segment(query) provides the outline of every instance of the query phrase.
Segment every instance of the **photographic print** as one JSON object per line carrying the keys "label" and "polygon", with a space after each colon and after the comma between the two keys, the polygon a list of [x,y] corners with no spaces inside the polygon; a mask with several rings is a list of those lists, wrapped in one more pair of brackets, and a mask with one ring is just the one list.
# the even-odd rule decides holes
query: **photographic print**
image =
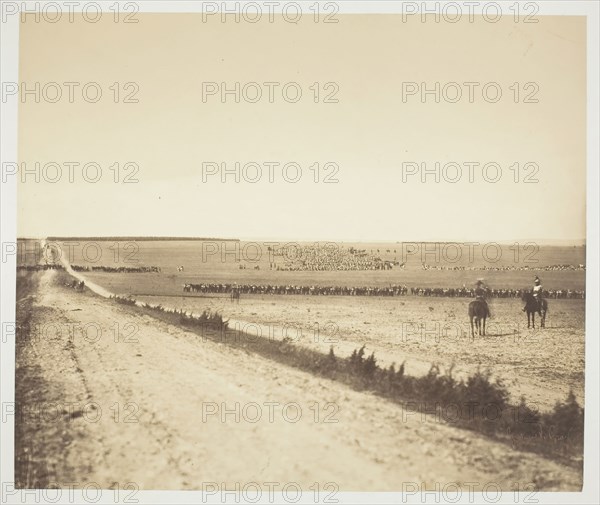
{"label": "photographic print", "polygon": [[2,503],[473,503],[593,503],[597,499],[598,183],[598,5],[592,2],[238,2],[2,2]]}

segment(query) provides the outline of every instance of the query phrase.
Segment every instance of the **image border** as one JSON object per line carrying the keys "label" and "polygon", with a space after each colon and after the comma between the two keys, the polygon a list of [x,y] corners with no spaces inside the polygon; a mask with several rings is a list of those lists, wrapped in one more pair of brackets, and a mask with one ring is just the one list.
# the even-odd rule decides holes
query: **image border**
{"label": "image border", "polygon": [[[528,501],[525,493],[504,492],[496,503],[544,503],[555,504],[578,503],[597,503],[600,487],[598,478],[600,455],[599,419],[600,345],[599,247],[600,181],[599,174],[600,160],[598,139],[600,135],[599,63],[600,59],[599,20],[600,4],[597,0],[581,1],[549,1],[531,2],[539,6],[538,16],[585,16],[587,20],[587,149],[586,239],[585,400],[585,430],[583,492],[552,493],[539,492]],[[15,401],[15,342],[5,338],[5,326],[15,321],[16,275],[16,255],[10,254],[11,246],[16,248],[17,226],[16,178],[1,183],[0,206],[0,238],[2,246],[0,319],[2,324],[2,337],[0,345],[0,402],[2,406],[2,422],[0,426],[0,481],[2,485],[2,503],[44,503],[41,490],[36,496],[35,490],[22,490],[5,497],[5,483],[14,482],[14,416],[8,415],[9,407]],[[0,82],[19,82],[19,16],[6,17],[2,14],[0,37]],[[98,2],[107,13],[111,5],[132,3],[139,5],[139,13],[183,13],[200,12],[208,4],[231,5],[248,3],[243,1],[203,2],[192,0],[164,0],[114,1]],[[18,98],[0,103],[0,160],[1,164],[17,161]],[[434,10],[436,5],[465,2],[435,1],[412,2],[343,0],[332,2],[339,6],[339,14],[352,13],[386,14],[403,12],[408,3]],[[409,498],[400,492],[389,493],[357,492],[337,492],[338,503],[375,504],[410,503],[442,503],[433,491]],[[140,491],[130,503],[241,503],[216,494],[209,499],[199,491]],[[80,492],[74,491],[73,496],[68,495],[53,503],[86,503]],[[486,503],[481,493],[474,493],[471,497],[463,496],[453,503]],[[122,503],[111,493],[102,493],[101,498],[93,503],[106,504]],[[315,503],[313,493],[305,493],[297,503]],[[264,498],[254,503],[286,503],[276,492],[275,500],[271,502]],[[314,1],[298,2],[306,13]],[[32,6],[44,2],[11,2]],[[499,1],[505,8],[515,3]],[[2,9],[10,2],[2,2]],[[493,2],[480,1],[480,5]],[[474,10],[480,13],[481,5]],[[279,4],[291,3],[284,0]]]}

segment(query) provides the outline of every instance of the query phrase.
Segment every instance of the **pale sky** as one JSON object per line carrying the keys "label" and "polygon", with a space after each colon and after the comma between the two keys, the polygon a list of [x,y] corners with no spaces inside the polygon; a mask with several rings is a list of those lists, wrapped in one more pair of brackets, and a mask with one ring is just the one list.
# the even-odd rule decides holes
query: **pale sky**
{"label": "pale sky", "polygon": [[[59,182],[35,182],[32,176],[18,188],[18,236],[162,235],[333,240],[564,240],[585,238],[586,103],[586,26],[584,17],[540,17],[537,24],[517,24],[508,18],[496,23],[403,23],[399,15],[338,15],[340,23],[203,23],[200,14],[138,14],[139,24],[117,24],[104,17],[100,23],[22,23],[20,37],[20,80],[32,88],[34,82],[98,82],[104,95],[98,103],[85,103],[77,87],[74,103],[35,103],[30,96],[19,108],[19,160],[32,170],[35,162],[95,161],[104,169],[99,183],[82,182],[81,169],[75,169],[76,184],[68,181],[66,166]],[[275,102],[222,103],[217,95],[202,101],[202,83],[296,82],[304,93],[298,103],[286,103],[276,87]],[[402,83],[497,82],[504,94],[498,103],[486,103],[478,86],[471,104],[465,95],[459,103],[422,103],[418,95],[402,100]],[[202,164],[213,160],[233,168],[235,162],[297,162],[303,168],[300,183],[284,182],[280,169],[275,170],[275,184],[268,181],[266,168],[259,182],[221,183],[218,175],[202,181]],[[421,183],[418,175],[402,180],[403,162],[424,162],[432,169],[435,162],[497,162],[502,168],[502,177],[496,184],[483,182],[480,168],[474,172],[476,183],[469,183],[466,167],[459,182]],[[131,161],[138,164],[137,184],[114,184],[110,165]],[[139,103],[113,103],[111,84],[137,82]],[[313,103],[311,84],[336,82],[338,103]],[[336,162],[338,184],[314,183],[313,163]],[[510,165],[536,162],[538,184],[515,183]],[[526,82],[536,82],[538,103],[523,103]],[[519,103],[514,103],[511,85],[520,83]]]}

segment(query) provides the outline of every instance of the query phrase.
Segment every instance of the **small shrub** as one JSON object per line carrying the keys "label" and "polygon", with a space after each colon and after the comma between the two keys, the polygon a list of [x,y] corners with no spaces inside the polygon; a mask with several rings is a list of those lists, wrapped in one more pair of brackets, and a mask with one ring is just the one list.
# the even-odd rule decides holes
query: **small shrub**
{"label": "small shrub", "polygon": [[405,361],[403,361],[403,362],[400,366],[397,373],[397,379],[401,379],[404,377],[405,369]]}
{"label": "small shrub", "polygon": [[[224,321],[222,315],[217,312],[212,312],[209,310],[205,310],[197,317],[182,310],[177,312],[179,315],[179,319],[180,323],[188,326],[204,328],[208,327],[215,329],[226,329],[228,325],[228,321]],[[161,306],[157,306],[154,310],[165,311]]]}
{"label": "small shrub", "polygon": [[335,357],[333,346],[330,346],[330,349],[328,355],[328,360],[330,364],[335,364],[336,362],[336,355]]}
{"label": "small shrub", "polygon": [[483,373],[478,370],[474,375],[470,376],[467,380],[464,392],[464,401],[473,403],[479,405],[494,404],[496,408],[501,411],[505,409],[507,405],[509,396],[508,392],[500,381],[491,382],[491,372],[488,370]]}
{"label": "small shrub", "polygon": [[377,368],[378,368],[376,364],[376,359],[374,355],[374,353],[372,353],[364,362],[363,366],[362,367],[362,374],[368,377],[373,377],[374,374]]}
{"label": "small shrub", "polygon": [[538,411],[533,409],[528,405],[524,396],[522,396],[520,403],[514,410],[512,432],[521,435],[533,436],[539,433],[541,429],[541,416]]}
{"label": "small shrub", "polygon": [[111,299],[115,300],[117,303],[125,305],[136,305],[136,301],[132,296],[124,297],[116,295],[112,295],[114,296],[111,296]]}
{"label": "small shrub", "polygon": [[584,423],[584,409],[580,407],[576,400],[575,395],[571,389],[565,402],[557,402],[552,412],[546,416],[544,420],[549,429],[551,429],[554,435],[562,437],[578,437],[583,435]]}

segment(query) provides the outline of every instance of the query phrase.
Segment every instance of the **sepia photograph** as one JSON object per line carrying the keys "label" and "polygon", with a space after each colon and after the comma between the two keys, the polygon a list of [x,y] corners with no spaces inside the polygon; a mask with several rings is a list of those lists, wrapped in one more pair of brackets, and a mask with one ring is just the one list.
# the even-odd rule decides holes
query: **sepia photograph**
{"label": "sepia photograph", "polygon": [[1,202],[2,296],[0,476],[2,503],[236,503],[598,503],[598,359],[598,170],[598,33],[600,4],[589,1],[440,2],[384,1],[137,1],[3,1],[1,5],[2,185]]}

